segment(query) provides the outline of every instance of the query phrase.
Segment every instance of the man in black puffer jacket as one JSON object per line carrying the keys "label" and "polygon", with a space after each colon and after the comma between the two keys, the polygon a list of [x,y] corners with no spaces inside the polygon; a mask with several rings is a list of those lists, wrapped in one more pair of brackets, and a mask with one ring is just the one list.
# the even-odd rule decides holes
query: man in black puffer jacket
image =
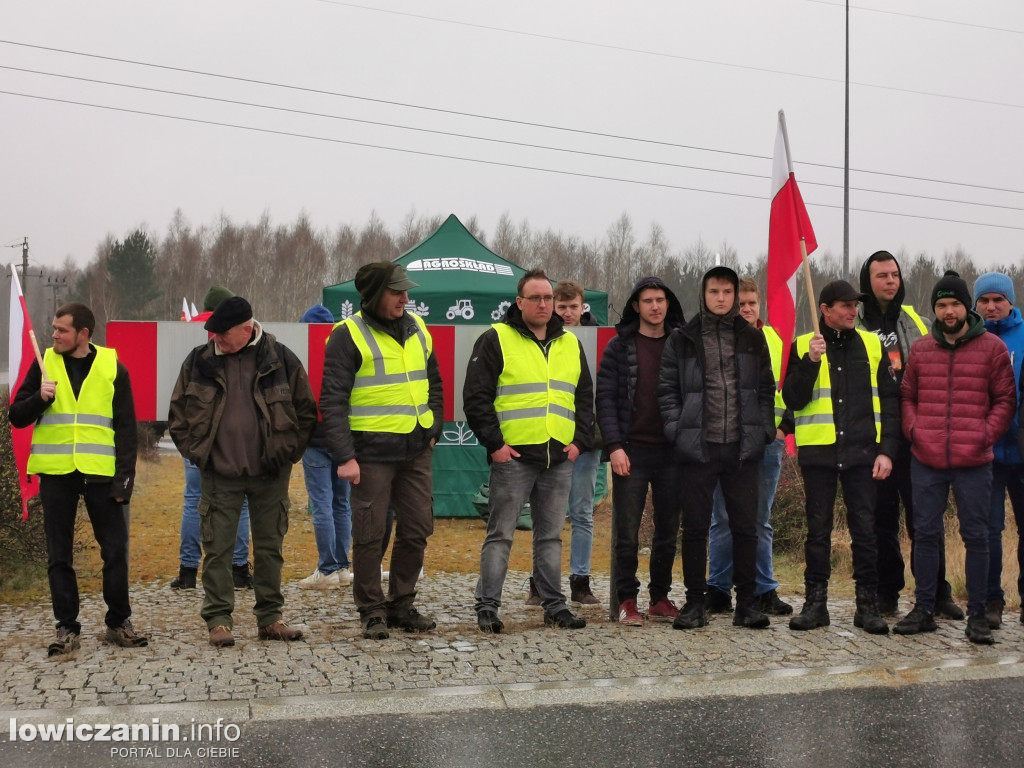
{"label": "man in black puffer jacket", "polygon": [[738,314],[738,277],[732,269],[719,266],[708,271],[703,277],[701,310],[697,317],[669,336],[662,359],[657,392],[666,435],[673,444],[675,459],[681,463],[683,567],[687,601],[672,626],[677,629],[691,629],[706,625],[705,605],[708,534],[716,485],[721,482],[733,543],[734,581],[738,600],[732,624],[750,628],[767,628],[770,619],[756,607],[754,593],[756,572],[758,467],[766,446],[775,439],[774,403],[775,387],[769,351],[763,335]]}

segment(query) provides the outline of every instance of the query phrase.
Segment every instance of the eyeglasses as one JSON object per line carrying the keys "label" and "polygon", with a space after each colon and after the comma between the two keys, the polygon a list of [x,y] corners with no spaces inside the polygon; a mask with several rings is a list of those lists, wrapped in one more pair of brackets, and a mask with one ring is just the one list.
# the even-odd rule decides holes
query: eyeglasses
{"label": "eyeglasses", "polygon": [[546,303],[550,304],[554,302],[554,296],[549,294],[550,295],[535,295],[524,297],[519,297],[534,304]]}

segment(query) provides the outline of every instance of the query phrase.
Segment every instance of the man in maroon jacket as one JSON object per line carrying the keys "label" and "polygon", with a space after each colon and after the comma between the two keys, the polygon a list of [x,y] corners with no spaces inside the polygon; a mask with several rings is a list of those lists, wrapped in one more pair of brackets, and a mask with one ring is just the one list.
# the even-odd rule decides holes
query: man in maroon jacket
{"label": "man in maroon jacket", "polygon": [[991,645],[994,641],[985,613],[988,566],[988,510],[992,481],[993,444],[1007,429],[1016,410],[1016,389],[1009,355],[1000,338],[986,331],[982,317],[967,308],[973,304],[966,284],[955,271],[947,271],[931,292],[934,318],[930,333],[913,343],[902,385],[902,423],[905,436],[911,441],[912,462],[911,467],[917,541],[913,557],[917,601],[912,611],[893,628],[898,635],[935,631],[934,610],[940,548],[949,487],[953,487],[961,533],[966,551],[965,565],[968,602],[966,635],[971,642]]}

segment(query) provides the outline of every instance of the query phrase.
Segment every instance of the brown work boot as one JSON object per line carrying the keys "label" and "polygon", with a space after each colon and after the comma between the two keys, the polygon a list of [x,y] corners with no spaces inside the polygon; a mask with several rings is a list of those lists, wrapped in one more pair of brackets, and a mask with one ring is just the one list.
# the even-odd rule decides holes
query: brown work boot
{"label": "brown work boot", "polygon": [[539,607],[542,605],[542,601],[537,591],[533,577],[529,577],[528,584],[529,592],[524,604],[529,607]]}
{"label": "brown work boot", "polygon": [[587,606],[592,605],[599,605],[600,602],[591,591],[590,582],[590,576],[580,576],[570,575],[569,580],[571,596],[569,601],[575,605]]}
{"label": "brown work boot", "polygon": [[260,640],[294,641],[302,638],[303,634],[301,630],[290,627],[282,621],[279,620],[267,626],[259,628],[258,635]]}
{"label": "brown work boot", "polygon": [[231,629],[224,625],[219,625],[210,630],[209,635],[209,643],[215,647],[228,647],[236,645]]}

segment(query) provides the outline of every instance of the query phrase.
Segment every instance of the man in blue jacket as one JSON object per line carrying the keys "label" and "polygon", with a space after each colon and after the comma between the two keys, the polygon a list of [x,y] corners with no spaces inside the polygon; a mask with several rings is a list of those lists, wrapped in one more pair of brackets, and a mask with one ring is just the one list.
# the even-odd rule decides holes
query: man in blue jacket
{"label": "man in blue jacket", "polygon": [[[1015,413],[1009,429],[994,445],[993,477],[989,524],[989,571],[985,612],[990,628],[999,629],[1005,603],[1001,580],[1003,559],[1002,535],[1005,527],[1005,499],[1008,492],[1019,532],[1024,526],[1024,464],[1018,446],[1018,417]],[[1019,404],[1021,364],[1024,353],[1024,320],[1019,309],[1014,306],[1015,294],[1012,280],[1005,274],[992,272],[981,275],[974,284],[975,308],[985,321],[986,330],[998,336],[1006,345],[1010,355]],[[1019,568],[1018,593],[1024,595],[1024,551],[1018,539],[1017,555]],[[1024,607],[1020,616],[1024,622]]]}

